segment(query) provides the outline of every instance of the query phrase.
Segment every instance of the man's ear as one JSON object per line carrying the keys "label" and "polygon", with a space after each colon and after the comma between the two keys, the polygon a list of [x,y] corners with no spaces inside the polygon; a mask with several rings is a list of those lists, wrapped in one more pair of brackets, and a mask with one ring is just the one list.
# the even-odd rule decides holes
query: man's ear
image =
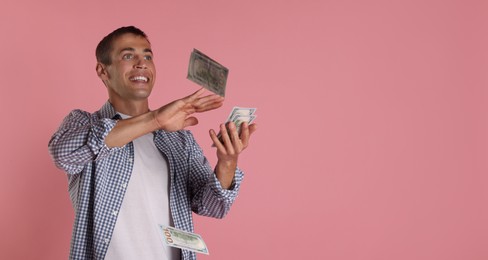
{"label": "man's ear", "polygon": [[106,65],[103,64],[99,62],[97,62],[96,69],[97,74],[99,78],[103,81],[109,79],[108,71],[106,69]]}

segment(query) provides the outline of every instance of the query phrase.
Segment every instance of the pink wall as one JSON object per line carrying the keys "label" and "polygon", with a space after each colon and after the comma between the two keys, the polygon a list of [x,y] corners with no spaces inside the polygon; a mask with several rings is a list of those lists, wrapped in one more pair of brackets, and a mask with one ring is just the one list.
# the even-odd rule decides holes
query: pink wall
{"label": "pink wall", "polygon": [[211,254],[199,259],[242,259],[427,260],[488,259],[488,50],[488,1],[461,0],[367,1],[355,0],[333,1],[120,1],[62,1],[2,0],[0,20],[0,59],[2,128],[0,199],[0,259],[67,259],[73,213],[68,199],[66,176],[53,166],[47,151],[47,142],[65,115],[75,107],[94,112],[106,99],[105,89],[95,73],[94,49],[100,39],[116,27],[133,24],[148,32],[155,52],[159,78],[151,102],[153,108],[195,91],[197,86],[185,78],[191,48],[197,48],[231,68],[225,107],[199,117],[201,124],[191,128],[212,162],[216,160],[206,131],[224,120],[232,106],[254,106],[258,108],[259,129],[239,163],[247,172],[241,195],[225,220],[196,217],[197,230],[207,241]]}

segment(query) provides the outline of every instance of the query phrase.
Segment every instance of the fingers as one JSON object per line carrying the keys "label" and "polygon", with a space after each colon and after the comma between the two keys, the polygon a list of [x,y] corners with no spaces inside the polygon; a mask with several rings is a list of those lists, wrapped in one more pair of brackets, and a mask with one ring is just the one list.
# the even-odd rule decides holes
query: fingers
{"label": "fingers", "polygon": [[234,125],[234,129],[229,129],[231,133],[229,135],[227,128],[225,124],[221,124],[220,127],[220,140],[216,135],[214,130],[210,130],[210,135],[215,145],[220,152],[221,153],[227,155],[234,155],[240,151],[240,149],[235,149],[234,145],[240,143],[242,143],[241,142],[238,137],[237,132]]}
{"label": "fingers", "polygon": [[202,95],[205,91],[205,89],[204,88],[200,88],[199,90],[188,96],[182,99],[183,100],[186,102],[190,102],[190,103],[192,102]]}
{"label": "fingers", "polygon": [[257,129],[257,124],[254,123],[250,125],[249,128],[249,135],[252,135]]}
{"label": "fingers", "polygon": [[190,113],[197,112],[203,112],[221,107],[223,104],[224,98],[220,96],[215,94],[211,94],[206,96],[201,97],[204,93],[206,89],[202,88],[190,95],[182,99],[181,100],[187,104],[187,106],[195,110]]}
{"label": "fingers", "polygon": [[220,132],[221,138],[219,139],[215,134],[215,139],[211,136],[214,143],[218,148],[217,144],[221,144],[226,151],[228,147],[232,148],[229,152],[235,152],[239,153],[247,147],[249,143],[250,137],[257,129],[257,125],[255,124],[248,125],[247,123],[243,122],[241,125],[240,133],[238,132],[236,127],[233,122],[228,122],[227,125],[222,124],[220,127]]}
{"label": "fingers", "polygon": [[242,142],[237,131],[235,124],[232,122],[231,121],[228,125],[228,126],[230,133],[230,138],[235,152],[240,153],[242,149]]}
{"label": "fingers", "polygon": [[248,124],[245,122],[244,121],[241,125],[241,129],[240,138],[242,141],[243,146],[246,147],[248,143],[250,134],[250,130]]}
{"label": "fingers", "polygon": [[234,152],[233,145],[228,133],[227,128],[225,124],[221,124],[220,127],[221,137],[226,150],[228,154],[233,154]]}
{"label": "fingers", "polygon": [[210,136],[214,144],[217,148],[219,150],[223,151],[227,150],[225,148],[217,136],[217,135],[213,129],[209,130]]}
{"label": "fingers", "polygon": [[241,129],[240,138],[242,142],[243,146],[243,148],[246,148],[248,146],[250,137],[257,129],[257,125],[255,124],[248,125],[246,122],[243,122],[241,126]]}
{"label": "fingers", "polygon": [[199,90],[188,96],[182,99],[183,100],[186,102],[190,103],[194,103],[194,105],[200,105],[209,102],[217,101],[219,102],[224,100],[224,98],[216,94],[211,94],[204,97],[200,97],[205,93],[205,89],[204,88],[200,88]]}
{"label": "fingers", "polygon": [[224,98],[220,96],[216,95],[207,95],[209,96],[201,97],[194,101],[193,105],[195,108],[197,112],[202,112],[218,108],[222,106],[223,104]]}

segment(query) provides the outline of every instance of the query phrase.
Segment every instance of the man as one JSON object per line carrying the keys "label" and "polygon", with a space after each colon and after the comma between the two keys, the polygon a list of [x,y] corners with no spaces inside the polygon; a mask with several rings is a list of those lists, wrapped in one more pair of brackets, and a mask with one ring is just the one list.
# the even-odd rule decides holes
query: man
{"label": "man", "polygon": [[236,167],[239,155],[248,145],[250,136],[256,129],[256,124],[243,124],[240,135],[233,123],[219,125],[223,137],[219,140],[214,130],[210,130],[210,136],[216,146],[218,161],[213,171],[190,132],[183,129],[198,123],[193,114],[219,108],[223,103],[223,98],[216,95],[204,95],[204,89],[199,90],[190,96],[174,101],[153,111],[149,110],[148,99],[156,79],[156,74],[150,42],[144,32],[132,26],[120,28],[106,36],[96,48],[97,63],[96,72],[108,90],[108,100],[99,111],[92,114],[79,110],[74,110],[65,118],[60,127],[49,142],[49,150],[56,165],[67,173],[70,197],[75,211],[75,217],[69,259],[196,259],[195,253],[163,246],[157,225],[162,224],[193,232],[192,212],[211,217],[222,218],[229,210],[238,193],[243,176],[242,171]]}

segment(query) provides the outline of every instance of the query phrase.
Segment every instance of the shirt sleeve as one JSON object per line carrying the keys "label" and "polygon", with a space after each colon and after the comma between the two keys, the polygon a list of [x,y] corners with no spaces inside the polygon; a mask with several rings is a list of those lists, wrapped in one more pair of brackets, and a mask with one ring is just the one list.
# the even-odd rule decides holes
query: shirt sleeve
{"label": "shirt sleeve", "polygon": [[204,155],[202,150],[190,133],[191,138],[190,147],[190,175],[189,182],[192,198],[192,210],[196,213],[200,215],[218,218],[222,218],[227,214],[238,195],[241,183],[243,179],[244,175],[243,171],[238,168],[236,170],[233,182],[230,189],[223,189],[215,174]]}
{"label": "shirt sleeve", "polygon": [[117,120],[106,118],[99,118],[94,114],[79,110],[73,110],[63,121],[61,125],[51,138],[48,145],[49,151],[53,159],[56,166],[69,174],[76,174],[82,171],[84,167],[87,163],[104,158],[113,151],[123,148],[124,147],[109,148],[105,143],[105,138],[115,125]]}

